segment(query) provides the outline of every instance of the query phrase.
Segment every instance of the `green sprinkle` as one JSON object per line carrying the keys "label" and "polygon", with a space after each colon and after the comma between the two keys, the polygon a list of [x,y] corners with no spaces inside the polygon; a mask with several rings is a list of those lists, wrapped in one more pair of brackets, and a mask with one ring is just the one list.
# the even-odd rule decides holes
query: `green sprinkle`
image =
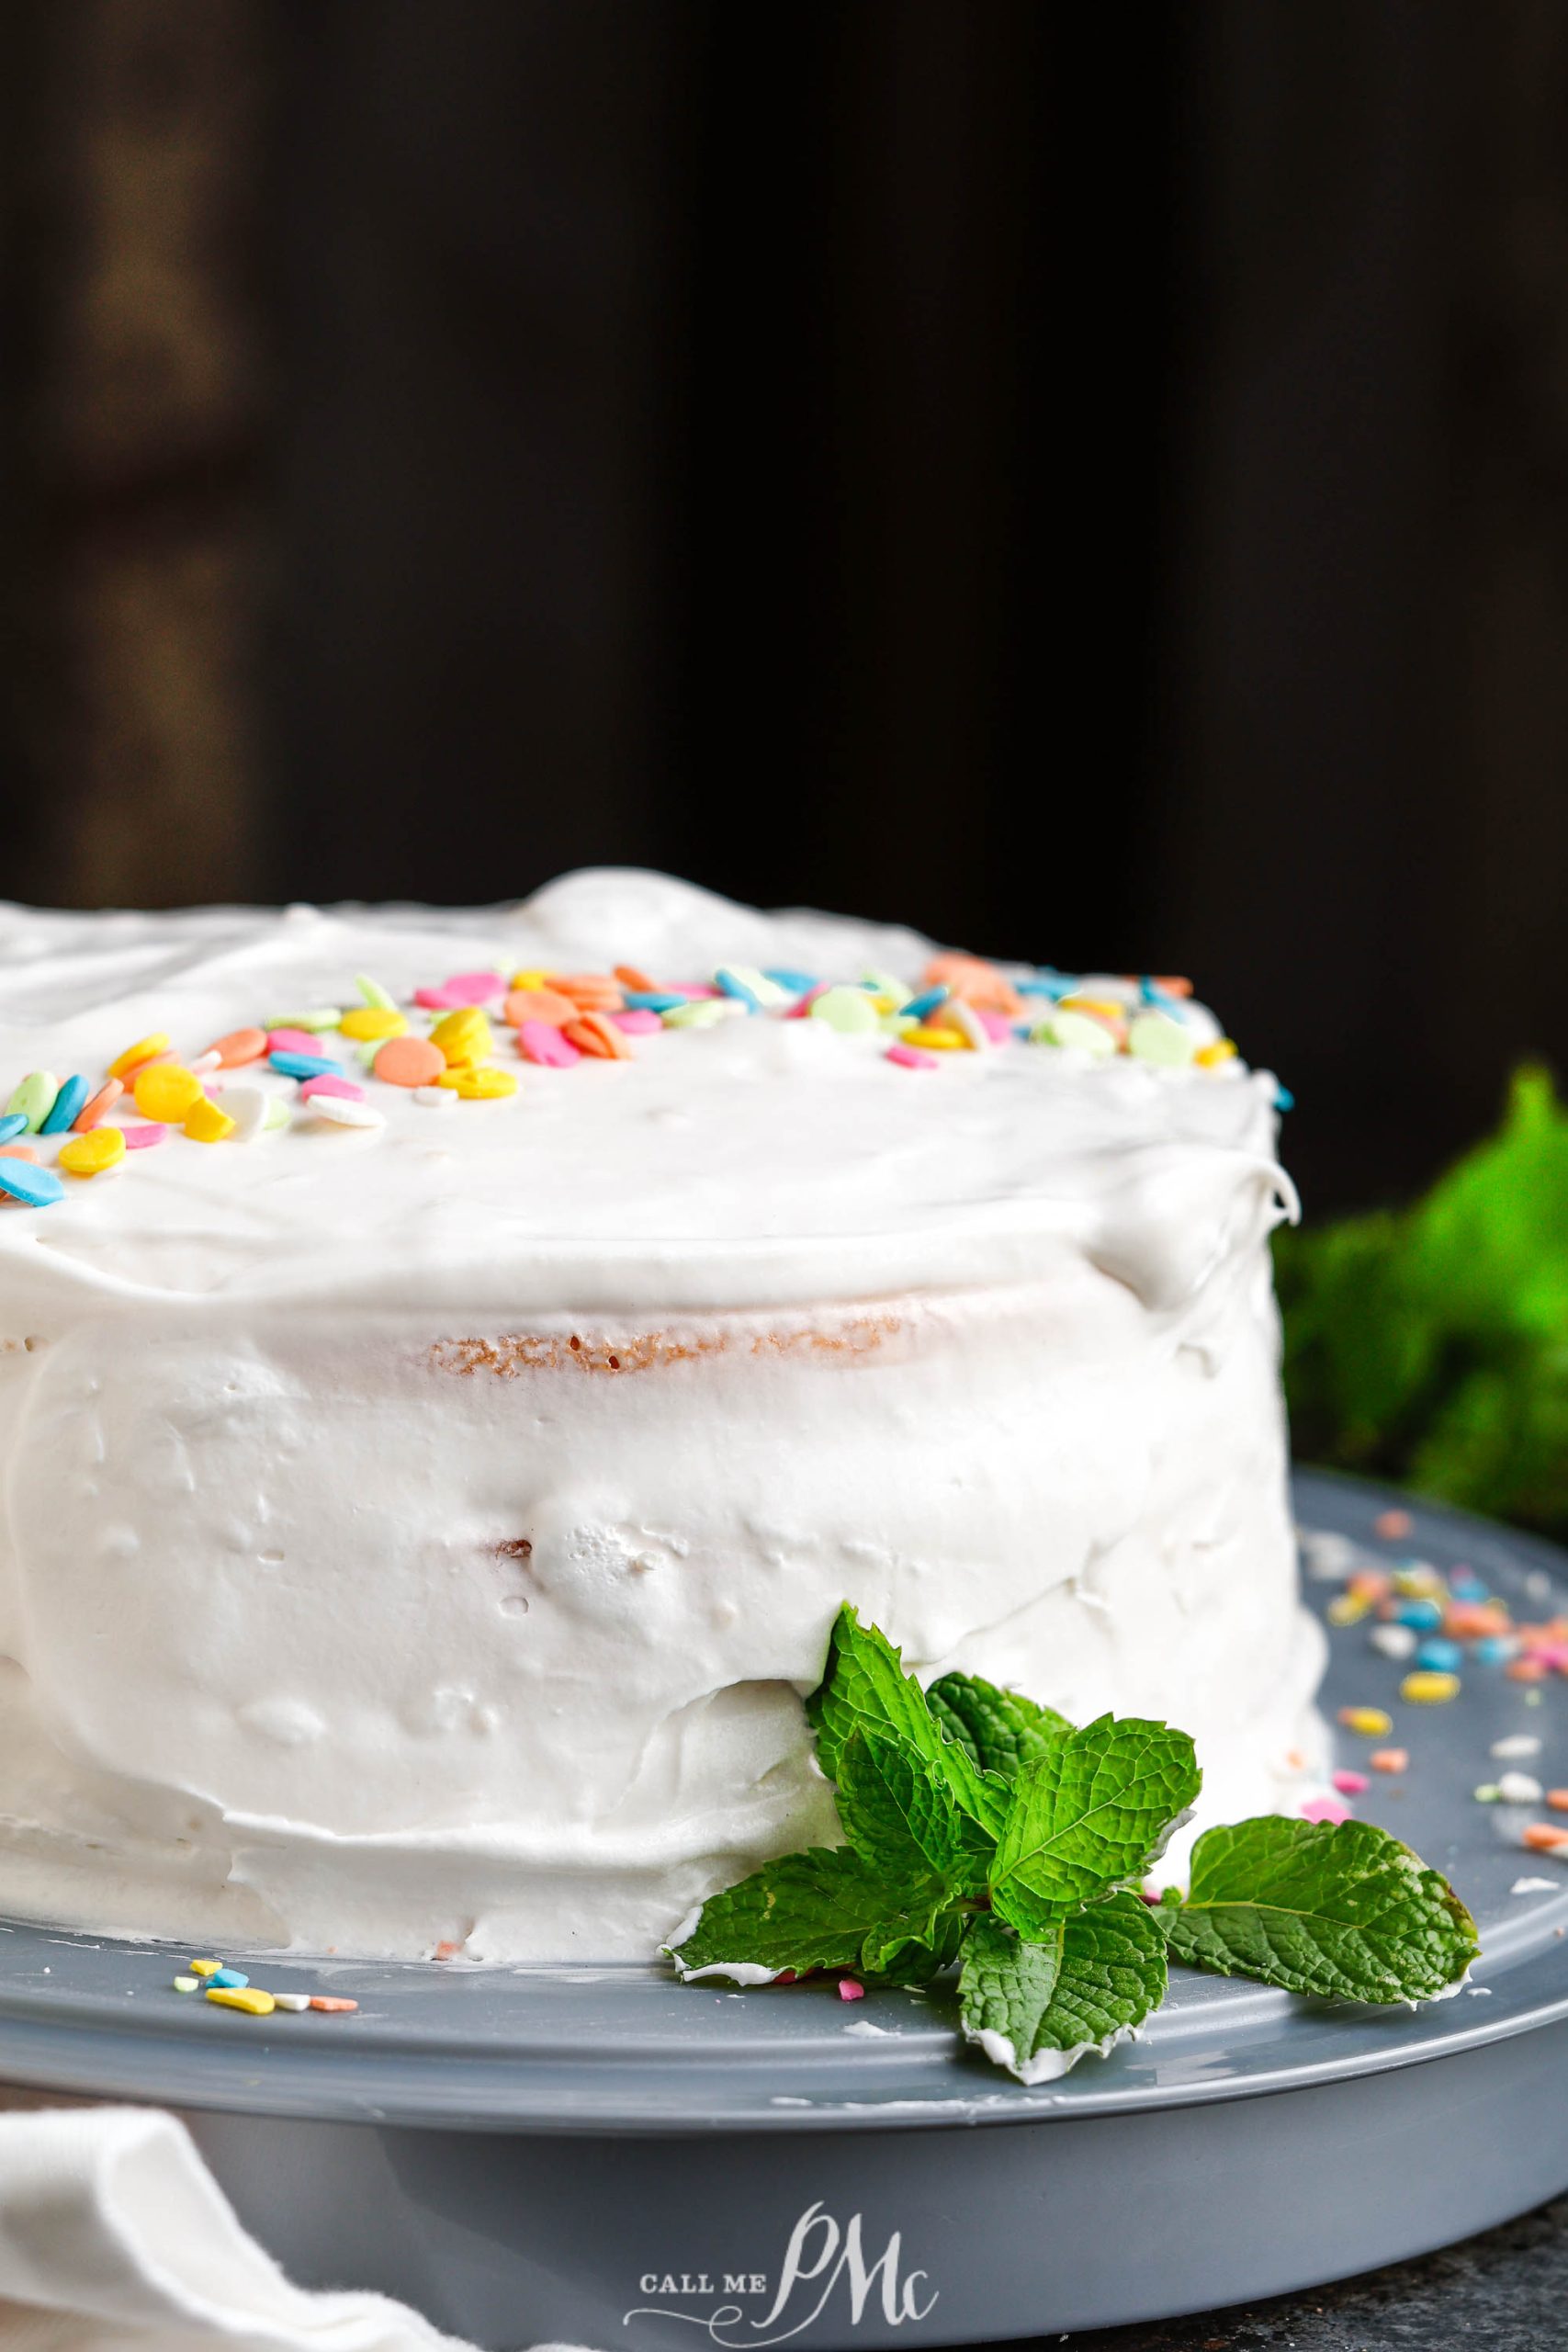
{"label": "green sprinkle", "polygon": [[871,1033],[878,1028],[878,1011],[864,989],[847,986],[829,987],[814,1000],[809,1009],[809,1018],[821,1021],[844,1035]]}
{"label": "green sprinkle", "polygon": [[294,1029],[318,1035],[337,1028],[343,1017],[341,1009],[320,1007],[303,1012],[293,1012],[275,1018],[266,1024],[269,1029]]}
{"label": "green sprinkle", "polygon": [[374,1009],[397,1010],[396,1001],[381,984],[368,976],[363,974],[355,976],[355,984],[366,1005]]}

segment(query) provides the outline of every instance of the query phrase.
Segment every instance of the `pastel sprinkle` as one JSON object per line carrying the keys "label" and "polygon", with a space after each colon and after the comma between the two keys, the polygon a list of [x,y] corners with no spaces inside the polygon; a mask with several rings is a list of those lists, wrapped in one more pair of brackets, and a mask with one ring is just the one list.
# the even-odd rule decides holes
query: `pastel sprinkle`
{"label": "pastel sprinkle", "polygon": [[1545,1792],[1544,1803],[1554,1811],[1568,1811],[1568,1789],[1554,1789]]}
{"label": "pastel sprinkle", "polygon": [[1438,1601],[1429,1598],[1413,1598],[1400,1601],[1395,1611],[1395,1622],[1419,1631],[1436,1630],[1442,1623],[1443,1611]]}
{"label": "pastel sprinkle", "polygon": [[237,1125],[235,1118],[215,1102],[205,1097],[191,1107],[184,1122],[183,1132],[187,1138],[204,1144],[215,1144],[234,1136]]}
{"label": "pastel sprinkle", "polygon": [[1497,1785],[1499,1798],[1505,1803],[1532,1804],[1541,1802],[1543,1792],[1540,1781],[1529,1773],[1514,1770],[1503,1773]]}
{"label": "pastel sprinkle", "polygon": [[436,1085],[413,1089],[413,1101],[424,1108],[449,1111],[457,1109],[457,1098],[456,1093],[444,1088],[438,1081]]}
{"label": "pastel sprinkle", "polygon": [[1184,1069],[1194,1059],[1198,1047],[1194,1031],[1184,1022],[1156,1009],[1137,1013],[1128,1025],[1127,1048],[1131,1057],[1166,1069]]}
{"label": "pastel sprinkle", "polygon": [[395,1010],[395,1000],[388,990],[371,976],[356,975],[355,982],[367,1006],[374,1009]]}
{"label": "pastel sprinkle", "polygon": [[1413,1531],[1414,1522],[1410,1513],[1404,1509],[1390,1509],[1379,1514],[1373,1522],[1374,1533],[1385,1541],[1399,1541],[1408,1537]]}
{"label": "pastel sprinkle", "polygon": [[847,2003],[863,1999],[865,1992],[864,1985],[850,1978],[843,1978],[839,1981],[838,1990],[840,1998]]}
{"label": "pastel sprinkle", "polygon": [[24,1077],[14,1090],[6,1106],[7,1115],[22,1114],[28,1132],[39,1132],[58,1095],[59,1082],[52,1074],[45,1071],[33,1071]]}
{"label": "pastel sprinkle", "polygon": [[1540,1753],[1543,1744],[1541,1737],[1536,1735],[1516,1734],[1504,1736],[1491,1744],[1490,1754],[1497,1759],[1520,1759],[1535,1757]]}
{"label": "pastel sprinkle", "polygon": [[310,2010],[310,1997],[306,1995],[288,1993],[274,1994],[275,2007],[287,2013],[299,2014]]}
{"label": "pastel sprinkle", "polygon": [[902,1013],[921,1022],[946,1002],[949,995],[949,989],[943,985],[925,990],[906,1001],[898,1008]]}
{"label": "pastel sprinkle", "polygon": [[1419,1643],[1415,1654],[1416,1666],[1429,1670],[1452,1673],[1463,1665],[1464,1654],[1459,1644],[1442,1637],[1433,1637]]}
{"label": "pastel sprinkle", "polygon": [[1336,1627],[1343,1627],[1358,1623],[1369,1613],[1371,1603],[1365,1595],[1353,1591],[1348,1591],[1335,1596],[1325,1612],[1330,1624]]}
{"label": "pastel sprinkle", "polygon": [[[189,1065],[193,1074],[206,1080],[214,1072],[222,1067],[221,1058],[216,1048],[209,1048],[204,1054],[195,1057]],[[212,1091],[210,1086],[208,1091]]]}
{"label": "pastel sprinkle", "polygon": [[74,1177],[85,1179],[100,1174],[124,1159],[127,1148],[124,1133],[117,1127],[100,1126],[85,1134],[73,1136],[61,1148],[58,1165]]}
{"label": "pastel sprinkle", "polygon": [[862,1034],[875,1030],[878,1021],[877,1012],[863,989],[849,986],[834,986],[827,989],[812,1001],[808,1017],[822,1022],[842,1035]]}
{"label": "pastel sprinkle", "polygon": [[321,1095],[333,1095],[347,1101],[365,1101],[365,1090],[346,1078],[333,1074],[323,1074],[307,1080],[299,1088],[300,1100],[310,1101]]}
{"label": "pastel sprinkle", "polygon": [[[519,1029],[528,1021],[543,1022],[559,1028],[578,1017],[579,1007],[570,999],[550,989],[515,989],[507,995],[502,1005],[502,1015],[510,1026]],[[684,1001],[678,997],[668,1000],[672,1005]]]}
{"label": "pastel sprinkle", "polygon": [[209,1984],[232,1989],[242,1989],[247,1986],[250,1981],[246,1973],[223,1963],[209,1974]]}
{"label": "pastel sprinkle", "polygon": [[269,1028],[266,1043],[269,1053],[275,1055],[279,1052],[315,1056],[320,1052],[319,1041],[315,1033],[295,1025],[276,1025]]}
{"label": "pastel sprinkle", "polygon": [[39,1163],[39,1153],[32,1144],[17,1142],[0,1145],[0,1156],[36,1164]]}
{"label": "pastel sprinkle", "polygon": [[199,1977],[209,1978],[216,1974],[222,1965],[220,1961],[213,1959],[199,1959],[191,1961],[188,1965],[191,1972]]}
{"label": "pastel sprinkle", "polygon": [[525,1057],[537,1065],[563,1069],[577,1064],[582,1057],[581,1049],[565,1036],[564,1032],[547,1020],[530,1018],[524,1021],[518,1031],[518,1050]]}
{"label": "pastel sprinkle", "polygon": [[28,1132],[28,1121],[24,1113],[8,1113],[0,1117],[0,1144],[6,1143]]}
{"label": "pastel sprinkle", "polygon": [[341,1008],[317,1007],[299,1012],[293,1012],[282,1015],[268,1024],[269,1030],[277,1033],[292,1030],[313,1035],[338,1028],[343,1017]]}
{"label": "pastel sprinkle", "polygon": [[384,1114],[367,1102],[345,1099],[336,1095],[319,1094],[312,1099],[309,1107],[314,1116],[333,1125],[363,1130],[382,1129],[386,1124]]}
{"label": "pastel sprinkle", "polygon": [[560,993],[570,998],[580,1012],[606,1012],[622,1008],[625,997],[620,985],[609,974],[590,974],[570,976],[551,975],[551,985]]}
{"label": "pastel sprinkle", "polygon": [[446,1071],[436,1082],[436,1088],[453,1092],[461,1101],[500,1100],[516,1094],[519,1080],[512,1072],[491,1066],[478,1067],[464,1066]]}
{"label": "pastel sprinkle", "polygon": [[1030,1032],[1032,1041],[1066,1048],[1070,1046],[1097,1059],[1111,1058],[1117,1052],[1118,1039],[1111,1027],[1099,1019],[1077,1010],[1065,1009],[1057,1011]]}
{"label": "pastel sprinkle", "polygon": [[636,990],[628,988],[625,991],[625,1009],[628,1011],[648,1012],[661,1015],[675,1009],[686,1001],[681,995],[656,990]]}
{"label": "pastel sprinkle", "polygon": [[507,993],[507,979],[499,970],[491,969],[457,974],[448,978],[442,986],[447,1004],[454,1008],[486,1004]]}
{"label": "pastel sprinkle", "polygon": [[[661,1014],[662,1025],[673,1029],[699,1029],[721,1024],[727,1017],[723,1006],[716,1001],[700,999],[684,1001]],[[876,1016],[867,1006],[871,1024],[874,1027]]]}
{"label": "pastel sprinkle", "polygon": [[1402,1774],[1409,1768],[1409,1752],[1402,1747],[1388,1747],[1373,1750],[1367,1759],[1371,1770],[1387,1774]]}
{"label": "pastel sprinkle", "polygon": [[1441,1704],[1452,1700],[1461,1690],[1459,1676],[1448,1671],[1420,1671],[1408,1674],[1400,1684],[1400,1696],[1409,1704]]}
{"label": "pastel sprinkle", "polygon": [[169,1128],[163,1124],[136,1124],[121,1129],[127,1150],[146,1149],[162,1144],[168,1139]]}
{"label": "pastel sprinkle", "polygon": [[1526,1826],[1521,1835],[1520,1843],[1526,1849],[1552,1853],[1562,1852],[1568,1845],[1568,1830],[1542,1823],[1532,1823]]}
{"label": "pastel sprinkle", "polygon": [[446,1013],[432,1029],[430,1042],[439,1048],[447,1066],[477,1063],[488,1057],[493,1048],[492,1030],[482,1010],[466,1003]]}
{"label": "pastel sprinkle", "polygon": [[621,1032],[606,1013],[599,1011],[588,1011],[563,1030],[562,1035],[587,1056],[607,1059],[623,1060],[631,1058],[631,1049]]}
{"label": "pastel sprinkle", "polygon": [[164,1062],[141,1069],[134,1080],[133,1094],[137,1109],[145,1120],[164,1125],[181,1125],[193,1104],[202,1097],[202,1081],[187,1069],[175,1063]]}
{"label": "pastel sprinkle", "polygon": [[339,1024],[342,1034],[357,1042],[378,1041],[406,1034],[409,1025],[407,1017],[394,1007],[366,1006],[346,1011]]}
{"label": "pastel sprinkle", "polygon": [[173,1987],[176,1992],[186,1994],[197,1991],[199,1987],[200,1981],[195,1974],[176,1974],[173,1980]]}
{"label": "pastel sprinkle", "polygon": [[1398,1623],[1376,1625],[1369,1634],[1369,1643],[1382,1655],[1397,1662],[1414,1657],[1417,1637],[1413,1628]]}
{"label": "pastel sprinkle", "polygon": [[1348,1770],[1337,1770],[1331,1775],[1332,1787],[1343,1796],[1352,1796],[1362,1793],[1371,1785],[1368,1774]]}
{"label": "pastel sprinkle", "polygon": [[39,1131],[43,1134],[56,1134],[69,1130],[92,1091],[90,1081],[84,1076],[75,1075],[63,1080]]}
{"label": "pastel sprinkle", "polygon": [[933,1069],[940,1067],[940,1057],[901,1039],[886,1048],[886,1058],[900,1067],[914,1069]]}
{"label": "pastel sprinkle", "polygon": [[39,1207],[55,1204],[63,1197],[64,1186],[53,1170],[21,1159],[6,1151],[0,1153],[0,1192],[26,1205]]}
{"label": "pastel sprinkle", "polygon": [[1324,1795],[1304,1802],[1299,1808],[1301,1817],[1308,1822],[1331,1824],[1337,1826],[1350,1818],[1351,1808],[1337,1796]]}
{"label": "pastel sprinkle", "polygon": [[252,1142],[266,1129],[268,1113],[275,1098],[260,1088],[246,1085],[226,1089],[224,1099],[225,1107],[234,1123],[232,1139],[241,1145]]}
{"label": "pastel sprinkle", "polygon": [[108,1065],[107,1076],[125,1080],[140,1068],[170,1049],[172,1041],[166,1033],[152,1033],[126,1049]]}
{"label": "pastel sprinkle", "polygon": [[272,1993],[248,1986],[235,1987],[211,1983],[206,1987],[205,1997],[208,2001],[255,2016],[269,2016],[276,2006]]}
{"label": "pastel sprinkle", "polygon": [[969,1049],[982,1051],[990,1050],[993,1040],[980,1013],[962,997],[955,995],[942,1007],[931,1024],[933,1029],[951,1029],[960,1034]]}
{"label": "pastel sprinkle", "polygon": [[446,1059],[440,1046],[422,1038],[410,1035],[389,1040],[378,1048],[374,1060],[374,1074],[379,1080],[409,1088],[431,1086],[446,1068]]}
{"label": "pastel sprinkle", "polygon": [[967,1050],[966,1039],[959,1029],[950,1026],[938,1026],[932,1023],[916,1023],[904,1032],[903,1042],[919,1050],[941,1053]]}
{"label": "pastel sprinkle", "polygon": [[1393,1729],[1392,1718],[1384,1710],[1365,1706],[1349,1706],[1339,1709],[1338,1720],[1342,1726],[1360,1736],[1376,1737],[1388,1733]]}
{"label": "pastel sprinkle", "polygon": [[310,2007],[315,2011],[330,2013],[355,2013],[359,2006],[356,2000],[338,1996],[312,1996],[310,2001]]}
{"label": "pastel sprinkle", "polygon": [[293,1050],[274,1049],[269,1056],[270,1067],[283,1075],[299,1080],[321,1076],[343,1076],[341,1066],[329,1057]]}
{"label": "pastel sprinkle", "polygon": [[608,1018],[626,1035],[642,1035],[657,1033],[661,1029],[662,1024],[658,1013],[647,1008],[628,1007],[609,1014]]}
{"label": "pastel sprinkle", "polygon": [[209,1050],[218,1055],[220,1068],[243,1068],[262,1058],[268,1049],[268,1038],[265,1031],[259,1027],[250,1026],[234,1030],[217,1039]]}

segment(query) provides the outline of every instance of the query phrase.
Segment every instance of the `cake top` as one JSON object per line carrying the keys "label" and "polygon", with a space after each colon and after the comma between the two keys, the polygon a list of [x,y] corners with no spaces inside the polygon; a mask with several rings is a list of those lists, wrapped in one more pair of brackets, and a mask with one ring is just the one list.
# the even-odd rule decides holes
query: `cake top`
{"label": "cake top", "polygon": [[1056,972],[943,956],[913,932],[808,913],[765,915],[652,873],[594,869],[562,878],[518,906],[464,912],[399,907],[89,914],[0,910],[0,1098],[11,1101],[0,1160],[0,1264],[9,1331],[35,1309],[171,1297],[582,1311],[804,1304],[1023,1277],[1072,1246],[1156,1305],[1186,1295],[1240,1213],[1267,1225],[1288,1189],[1273,1160],[1277,1081],[1247,1069],[1184,981]]}

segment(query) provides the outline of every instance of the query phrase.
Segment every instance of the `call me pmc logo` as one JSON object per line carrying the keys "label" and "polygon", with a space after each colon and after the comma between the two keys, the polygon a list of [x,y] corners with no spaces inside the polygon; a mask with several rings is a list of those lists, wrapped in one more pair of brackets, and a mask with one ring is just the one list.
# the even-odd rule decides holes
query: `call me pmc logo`
{"label": "call me pmc logo", "polygon": [[806,2210],[794,2226],[769,2309],[760,2316],[748,2316],[742,2301],[725,2301],[707,2313],[678,2308],[678,2299],[720,2295],[761,2299],[770,2293],[769,2274],[750,2271],[725,2272],[716,2280],[705,2274],[645,2272],[637,2283],[642,2295],[661,2299],[638,2305],[624,2314],[623,2326],[640,2317],[666,2318],[699,2326],[726,2352],[760,2352],[800,2335],[821,2316],[837,2290],[842,2290],[851,2325],[859,2325],[875,2293],[884,2321],[892,2327],[926,2319],[939,2298],[923,2269],[902,2273],[901,2233],[895,2231],[876,2261],[867,2264],[863,2243],[863,2217],[857,2211],[842,2229],[818,2201]]}

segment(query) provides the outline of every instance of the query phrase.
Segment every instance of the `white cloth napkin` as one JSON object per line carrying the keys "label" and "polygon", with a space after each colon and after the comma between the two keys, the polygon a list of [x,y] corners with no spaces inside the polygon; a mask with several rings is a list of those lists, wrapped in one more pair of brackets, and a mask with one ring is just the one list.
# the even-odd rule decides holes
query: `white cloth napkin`
{"label": "white cloth napkin", "polygon": [[[158,2110],[97,2105],[0,2113],[0,2346],[4,2352],[471,2352],[403,2305],[370,2292],[308,2292],[296,2288],[242,2227],[179,2120]],[[580,2347],[539,2346],[534,2352],[580,2352]]]}

